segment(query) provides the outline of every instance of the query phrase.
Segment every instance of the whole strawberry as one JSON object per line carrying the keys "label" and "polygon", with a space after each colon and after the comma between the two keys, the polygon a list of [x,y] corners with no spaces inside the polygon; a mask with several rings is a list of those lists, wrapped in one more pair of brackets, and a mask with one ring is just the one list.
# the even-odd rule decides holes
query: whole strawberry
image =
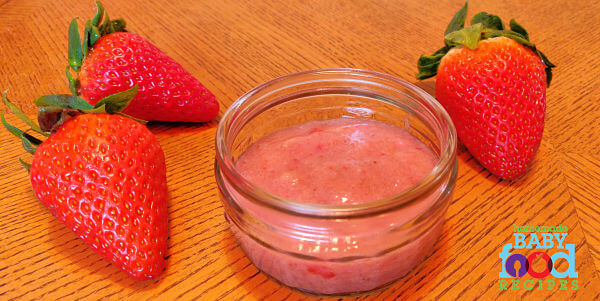
{"label": "whole strawberry", "polygon": [[[69,57],[70,67],[78,73],[78,79],[73,78],[67,66],[67,73],[72,91],[76,96],[79,92],[83,98],[94,104],[101,99],[109,95],[129,89],[135,85],[139,85],[139,93],[123,113],[146,120],[197,122],[205,122],[214,118],[218,113],[219,105],[214,95],[178,63],[155,46],[139,35],[126,31],[124,19],[110,20],[108,14],[104,15],[102,4],[98,3],[98,10],[94,18],[86,23],[82,45],[78,31],[76,20],[73,20],[69,29]],[[105,23],[100,24],[103,18]]]}
{"label": "whole strawberry", "polygon": [[[34,193],[43,204],[62,222],[86,243],[90,248],[137,280],[155,279],[165,268],[165,255],[167,244],[167,194],[165,161],[163,152],[155,137],[142,123],[121,115],[101,113],[105,111],[115,113],[121,110],[125,103],[114,103],[122,94],[107,100],[101,100],[101,105],[94,107],[77,96],[61,95],[48,95],[38,99],[40,127],[28,119],[4,95],[4,103],[37,132],[49,136],[44,142],[6,123],[2,115],[2,121],[9,131],[21,139],[27,150],[34,154],[31,166],[21,161],[28,169]],[[136,94],[126,90],[129,100]]]}
{"label": "whole strawberry", "polygon": [[418,79],[422,79],[437,75],[435,93],[438,100],[448,112],[456,127],[459,138],[475,158],[493,174],[503,179],[511,180],[524,175],[539,147],[543,135],[546,101],[546,89],[551,80],[551,68],[555,66],[529,41],[528,33],[513,19],[510,23],[510,29],[505,29],[500,17],[483,12],[473,16],[470,27],[464,28],[467,7],[466,3],[452,20],[445,33],[445,46],[430,56],[421,56],[418,63],[419,70]]}

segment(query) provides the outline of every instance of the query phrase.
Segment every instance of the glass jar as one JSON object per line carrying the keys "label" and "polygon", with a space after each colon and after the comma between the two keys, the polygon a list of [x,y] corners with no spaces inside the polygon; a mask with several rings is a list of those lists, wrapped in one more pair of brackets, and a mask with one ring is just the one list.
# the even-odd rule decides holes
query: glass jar
{"label": "glass jar", "polygon": [[[233,233],[247,256],[257,268],[286,285],[317,294],[343,294],[367,291],[386,285],[405,275],[417,265],[430,253],[442,230],[444,217],[455,182],[457,167],[456,153],[457,143],[456,131],[448,114],[433,97],[412,84],[385,74],[357,69],[322,69],[297,73],[272,80],[249,91],[232,104],[221,120],[217,129],[215,173],[227,220]],[[347,205],[324,205],[286,199],[263,190],[243,177],[236,169],[236,161],[247,148],[259,139],[275,131],[313,120],[328,120],[342,117],[376,120],[404,128],[424,143],[437,155],[439,160],[428,175],[409,189],[383,199],[368,203]]]}

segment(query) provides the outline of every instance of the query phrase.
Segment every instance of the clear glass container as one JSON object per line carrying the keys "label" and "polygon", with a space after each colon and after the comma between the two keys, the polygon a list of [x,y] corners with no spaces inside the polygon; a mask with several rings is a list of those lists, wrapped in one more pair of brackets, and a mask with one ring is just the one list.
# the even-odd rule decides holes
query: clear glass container
{"label": "clear glass container", "polygon": [[[272,80],[249,91],[232,104],[221,120],[217,129],[215,173],[227,220],[233,233],[247,256],[257,268],[284,284],[310,293],[336,295],[367,291],[386,285],[405,275],[421,262],[430,253],[442,230],[444,217],[455,182],[457,166],[456,155],[457,142],[456,131],[448,114],[434,98],[416,86],[391,76],[369,71],[353,69],[322,69],[297,73]],[[342,117],[376,120],[404,128],[427,145],[439,157],[436,165],[426,177],[410,188],[389,197],[368,203],[348,205],[333,205],[313,204],[283,198],[263,190],[243,177],[236,169],[236,162],[248,147],[262,137],[275,131],[313,120],[328,120]]]}

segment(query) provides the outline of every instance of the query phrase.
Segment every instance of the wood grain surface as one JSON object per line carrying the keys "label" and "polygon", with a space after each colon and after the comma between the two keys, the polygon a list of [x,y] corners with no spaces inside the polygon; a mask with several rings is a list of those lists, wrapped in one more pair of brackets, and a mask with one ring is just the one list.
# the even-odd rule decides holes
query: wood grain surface
{"label": "wood grain surface", "polygon": [[[600,58],[600,1],[576,1],[481,1],[471,1],[469,17],[482,9],[508,20],[513,17],[528,29],[532,39],[557,66],[548,94],[546,125],[542,144],[528,175],[513,182],[502,181],[489,174],[462,147],[459,158],[459,176],[444,231],[432,255],[406,277],[385,288],[348,298],[388,300],[425,299],[431,300],[454,299],[600,299],[600,231],[600,105]],[[166,156],[169,196],[170,234],[168,268],[159,280],[137,283],[94,253],[49,213],[33,194],[26,171],[17,163],[19,157],[30,160],[16,139],[0,130],[0,299],[122,299],[287,300],[320,298],[281,285],[257,270],[240,250],[227,226],[213,176],[214,138],[217,120],[206,124],[152,124],[148,127],[158,137]],[[301,70],[330,67],[355,67],[388,73],[413,82],[434,95],[434,80],[415,81],[417,56],[438,49],[446,24],[463,3],[455,0],[255,1],[228,0],[214,1],[128,1],[104,0],[104,5],[112,17],[127,17],[129,29],[146,37],[176,60],[214,92],[221,104],[220,117],[232,102],[250,88],[273,78]],[[45,93],[69,93],[64,74],[67,50],[67,26],[73,16],[79,16],[80,25],[94,14],[94,1],[4,0],[0,2],[0,87],[32,117],[35,113],[32,100]],[[513,225],[560,225],[568,227],[567,243],[575,243],[579,290],[499,290],[500,247],[512,241]],[[557,264],[560,271],[567,268],[564,260]]]}

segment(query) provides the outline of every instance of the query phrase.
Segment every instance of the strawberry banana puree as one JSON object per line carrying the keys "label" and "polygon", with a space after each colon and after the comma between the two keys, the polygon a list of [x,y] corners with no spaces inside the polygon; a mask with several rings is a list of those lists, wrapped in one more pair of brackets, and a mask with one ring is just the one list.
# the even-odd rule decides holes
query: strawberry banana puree
{"label": "strawberry banana puree", "polygon": [[[257,141],[237,161],[238,171],[250,181],[270,193],[302,203],[341,205],[367,203],[391,196],[413,186],[431,172],[438,158],[426,145],[403,129],[377,121],[345,118],[325,121],[312,121],[276,132]],[[411,204],[400,209],[373,217],[349,219],[319,219],[289,215],[257,204],[239,196],[237,200],[246,212],[279,230],[253,234],[254,240],[232,222],[232,228],[250,259],[262,270],[285,284],[313,292],[331,294],[364,291],[384,285],[406,274],[428,254],[441,231],[442,219],[436,219],[413,229],[401,226],[426,211],[433,203],[435,196]]]}
{"label": "strawberry banana puree", "polygon": [[406,189],[415,184],[427,175],[435,165],[437,158],[427,146],[406,131],[398,127],[375,121],[345,118],[325,121],[308,122],[294,127],[282,130],[264,138],[250,147],[236,163],[240,173],[261,188],[272,193],[289,199],[303,202],[336,205],[366,203],[390,196]]}

